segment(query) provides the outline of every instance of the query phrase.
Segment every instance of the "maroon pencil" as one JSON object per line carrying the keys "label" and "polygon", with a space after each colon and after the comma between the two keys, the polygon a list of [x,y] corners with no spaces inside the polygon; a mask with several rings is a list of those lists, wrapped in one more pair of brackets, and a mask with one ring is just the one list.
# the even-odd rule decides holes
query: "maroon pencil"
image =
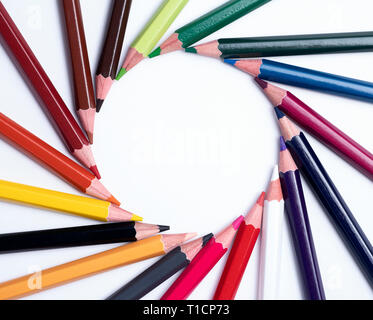
{"label": "maroon pencil", "polygon": [[92,171],[99,178],[100,176],[97,169],[89,143],[82,130],[69,110],[29,46],[5,8],[0,1],[0,33],[11,52],[24,72],[24,74],[40,99],[59,133],[71,154]]}
{"label": "maroon pencil", "polygon": [[80,0],[63,0],[64,13],[70,51],[74,79],[75,105],[83,127],[85,130],[89,139],[90,143],[93,143],[93,136],[96,108],[95,97],[87,47],[81,10],[80,4]]}
{"label": "maroon pencil", "polygon": [[254,78],[260,86],[273,105],[281,110],[325,144],[353,165],[371,179],[373,180],[373,155],[368,151],[327,120],[320,115],[291,93],[274,85],[268,83],[258,78]]}

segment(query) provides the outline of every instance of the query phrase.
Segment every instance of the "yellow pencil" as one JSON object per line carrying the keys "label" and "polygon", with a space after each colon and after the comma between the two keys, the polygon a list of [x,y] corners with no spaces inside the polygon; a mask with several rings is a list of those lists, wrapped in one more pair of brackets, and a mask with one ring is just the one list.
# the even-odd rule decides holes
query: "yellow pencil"
{"label": "yellow pencil", "polygon": [[85,197],[51,190],[10,182],[4,180],[0,180],[0,198],[23,203],[65,212],[101,221],[117,222],[122,221],[142,221],[142,218],[119,207],[107,201]]}

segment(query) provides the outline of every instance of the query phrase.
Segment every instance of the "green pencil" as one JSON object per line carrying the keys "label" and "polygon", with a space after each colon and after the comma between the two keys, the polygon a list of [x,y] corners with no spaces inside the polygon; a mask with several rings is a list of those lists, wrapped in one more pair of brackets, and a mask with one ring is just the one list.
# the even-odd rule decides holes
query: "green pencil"
{"label": "green pencil", "polygon": [[195,46],[186,48],[185,51],[211,57],[226,59],[233,58],[250,58],[257,57],[280,56],[329,53],[350,52],[362,52],[373,51],[373,31],[367,32],[332,33],[324,34],[290,35],[276,36],[237,38],[224,38]]}
{"label": "green pencil", "polygon": [[155,46],[188,2],[190,0],[165,0],[139,35],[132,44],[127,54],[123,65],[116,78],[118,80],[127,72],[146,57],[148,56],[151,51]]}
{"label": "green pencil", "polygon": [[270,1],[271,0],[231,0],[226,2],[226,3],[202,16],[177,30],[159,47],[148,56],[151,58],[163,54],[185,48],[195,43],[247,14]]}

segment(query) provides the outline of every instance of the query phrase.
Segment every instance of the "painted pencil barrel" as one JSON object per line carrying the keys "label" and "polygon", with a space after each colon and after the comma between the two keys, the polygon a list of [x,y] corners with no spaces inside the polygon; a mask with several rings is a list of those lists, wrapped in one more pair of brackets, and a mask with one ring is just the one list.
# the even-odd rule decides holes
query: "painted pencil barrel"
{"label": "painted pencil barrel", "polygon": [[294,136],[290,141],[286,141],[286,144],[293,156],[295,162],[312,186],[315,192],[340,231],[343,237],[360,264],[370,282],[373,283],[373,250],[372,246],[362,230],[345,202],[311,147],[303,133],[298,136]]}
{"label": "painted pencil barrel", "polygon": [[349,52],[364,52],[373,51],[373,32],[355,32],[351,33],[336,33],[322,34],[300,35],[276,36],[237,38],[226,38],[218,40],[218,48],[222,53],[220,57],[225,59],[232,58],[266,57],[275,56],[303,55],[308,54],[336,53]]}
{"label": "painted pencil barrel", "polygon": [[100,60],[97,71],[97,75],[101,75],[104,77],[109,77],[115,79],[119,63],[120,56],[122,49],[123,43],[130,11],[132,0],[114,0],[113,8],[109,26],[103,50],[101,55]]}
{"label": "painted pencil barrel", "polygon": [[136,232],[134,228],[135,222],[122,222],[120,223],[115,223],[95,225],[56,229],[42,230],[26,232],[21,232],[9,234],[0,234],[0,253],[18,252],[32,250],[49,249],[56,248],[80,246],[103,244],[112,243],[136,241]]}
{"label": "painted pencil barrel", "polygon": [[261,243],[260,252],[259,272],[258,293],[257,298],[260,300],[273,300],[277,299],[279,278],[280,274],[279,274],[281,259],[282,235],[282,229],[284,217],[284,204],[283,200],[279,201],[269,201],[265,200],[264,204],[263,215]]}
{"label": "painted pencil barrel", "polygon": [[90,70],[90,64],[88,56],[88,51],[87,47],[82,15],[80,4],[80,0],[63,0],[64,14],[67,33],[70,50],[71,61],[73,68],[72,68],[74,79],[75,105],[77,109],[84,109],[95,108],[95,99],[92,78]]}
{"label": "painted pencil barrel", "polygon": [[287,91],[287,95],[283,98],[282,102],[278,107],[303,127],[343,157],[347,161],[356,167],[366,175],[372,179],[373,179],[373,155],[368,151],[347,135],[309,107],[296,97]]}
{"label": "painted pencil barrel", "polygon": [[258,77],[264,80],[267,80],[305,88],[315,90],[332,93],[339,95],[346,96],[362,100],[373,102],[373,83],[356,79],[341,76],[295,66],[278,62],[263,59],[260,68],[260,73]]}
{"label": "painted pencil barrel", "polygon": [[270,1],[271,0],[230,0],[222,5],[179,29],[174,32],[178,34],[178,38],[182,43],[182,47],[185,48],[200,40],[240,18]]}
{"label": "painted pencil barrel", "polygon": [[166,32],[182,10],[188,2],[190,0],[164,0],[163,3],[147,25],[131,46],[131,47],[135,49],[145,57],[149,54],[161,38]]}
{"label": "painted pencil barrel", "polygon": [[[161,300],[183,300],[187,299],[192,292],[226,252],[228,248],[223,248],[222,244],[215,242],[215,238],[211,238],[204,248],[199,252],[189,265],[183,272],[176,280],[162,297]],[[207,252],[210,254],[205,254]]]}
{"label": "painted pencil barrel", "polygon": [[280,172],[280,177],[286,210],[292,233],[294,246],[295,246],[302,275],[306,294],[306,299],[317,300],[325,300],[325,295],[321,278],[310,225],[303,192],[300,175],[298,170],[294,170],[296,171]]}
{"label": "painted pencil barrel", "polygon": [[164,248],[160,234],[156,236],[115,248],[57,266],[44,270],[40,273],[41,288],[32,286],[33,275],[29,275],[5,282],[0,284],[0,299],[12,299],[39,292],[46,289],[85,277],[100,272],[153,257],[164,254]]}
{"label": "painted pencil barrel", "polygon": [[76,150],[80,150],[83,145],[88,145],[89,143],[83,132],[64,102],[24,38],[1,2],[0,3],[0,32],[4,40],[7,44],[16,58],[27,78],[36,90],[36,92],[42,101],[46,109],[51,116],[50,118],[54,123],[58,129],[60,134],[69,150],[72,154]]}
{"label": "painted pencil barrel", "polygon": [[109,213],[109,207],[111,203],[107,201],[90,198],[51,190],[21,184],[0,180],[0,198],[46,208],[70,213],[102,221],[107,221],[106,219]]}
{"label": "painted pencil barrel", "polygon": [[177,247],[170,252],[131,281],[108,298],[108,300],[136,300],[140,299],[173,275],[180,270],[189,264],[186,255],[182,252],[180,247]]}
{"label": "painted pencil barrel", "polygon": [[235,297],[253,249],[260,232],[260,229],[256,229],[253,225],[247,225],[243,222],[238,230],[236,237],[220,280],[214,296],[214,300],[231,300]]}

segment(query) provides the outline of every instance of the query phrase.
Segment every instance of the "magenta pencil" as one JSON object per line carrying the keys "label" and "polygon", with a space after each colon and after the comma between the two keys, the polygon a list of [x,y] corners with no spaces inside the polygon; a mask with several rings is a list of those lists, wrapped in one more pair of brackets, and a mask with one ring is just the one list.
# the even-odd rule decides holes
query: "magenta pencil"
{"label": "magenta pencil", "polygon": [[229,226],[219,233],[216,237],[212,237],[203,249],[199,252],[186,269],[181,274],[161,298],[161,300],[185,300],[223,256],[227,251],[235,236],[236,232],[244,218],[243,216],[240,216]]}
{"label": "magenta pencil", "polygon": [[308,131],[346,160],[368,177],[373,180],[373,154],[372,154],[343,132],[291,93],[274,85],[268,83],[258,78],[254,78],[272,103],[274,107],[277,107]]}

